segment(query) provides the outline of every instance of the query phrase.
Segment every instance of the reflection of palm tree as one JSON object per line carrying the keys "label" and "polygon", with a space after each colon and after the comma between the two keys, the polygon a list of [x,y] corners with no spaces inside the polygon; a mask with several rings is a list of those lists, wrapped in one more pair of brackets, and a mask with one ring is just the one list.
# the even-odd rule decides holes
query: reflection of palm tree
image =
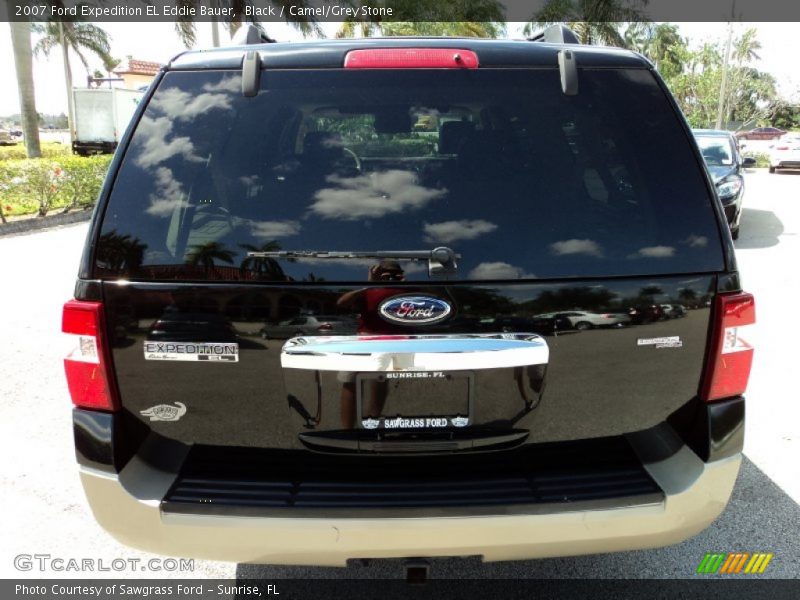
{"label": "reflection of palm tree", "polygon": [[542,9],[533,15],[524,29],[524,34],[529,35],[542,26],[564,22],[575,32],[582,44],[599,43],[623,47],[627,44],[617,27],[620,22],[647,21],[642,12],[630,6],[646,4],[646,0],[548,0]]}
{"label": "reflection of palm tree", "polygon": [[[246,256],[240,265],[240,271],[243,277],[246,272],[254,273],[257,279],[270,280],[286,280],[285,274],[276,260],[268,257],[256,257]],[[280,250],[281,246],[279,242],[273,240],[257,246],[250,244],[240,244],[239,246],[247,252],[272,252]]]}
{"label": "reflection of palm tree", "polygon": [[647,298],[654,300],[655,296],[663,294],[663,290],[660,286],[656,285],[648,285],[641,288],[639,293],[640,297]]}
{"label": "reflection of palm tree", "polygon": [[214,271],[215,261],[219,261],[232,264],[235,253],[225,248],[224,245],[218,242],[208,242],[204,244],[191,246],[191,251],[187,254],[186,263],[192,266],[202,266],[206,277]]}
{"label": "reflection of palm tree", "polygon": [[97,248],[97,261],[103,263],[105,269],[120,274],[125,272],[132,273],[137,271],[142,266],[144,252],[148,246],[136,238],[132,238],[129,234],[122,235],[118,234],[115,229],[100,236]]}

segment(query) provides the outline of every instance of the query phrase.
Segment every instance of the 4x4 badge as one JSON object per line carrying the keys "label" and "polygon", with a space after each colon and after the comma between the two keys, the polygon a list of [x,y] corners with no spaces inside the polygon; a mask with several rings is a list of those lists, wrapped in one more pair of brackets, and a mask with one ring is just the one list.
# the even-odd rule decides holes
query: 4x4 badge
{"label": "4x4 badge", "polygon": [[184,403],[179,402],[175,402],[175,406],[164,404],[157,405],[146,410],[140,411],[140,414],[145,417],[149,417],[150,421],[177,421],[186,413],[187,409]]}

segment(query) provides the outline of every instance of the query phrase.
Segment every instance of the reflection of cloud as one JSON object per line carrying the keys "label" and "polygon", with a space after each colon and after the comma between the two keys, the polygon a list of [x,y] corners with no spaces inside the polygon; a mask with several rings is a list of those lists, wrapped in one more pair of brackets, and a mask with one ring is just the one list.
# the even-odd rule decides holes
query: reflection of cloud
{"label": "reflection of cloud", "polygon": [[221,93],[209,92],[195,95],[177,88],[168,88],[155,95],[152,104],[154,108],[172,119],[187,120],[215,109],[231,110],[231,96],[226,92]]}
{"label": "reflection of cloud", "polygon": [[469,220],[449,221],[438,223],[424,223],[425,241],[433,243],[449,243],[460,240],[470,240],[497,229],[497,225],[485,220],[480,219],[478,220]]}
{"label": "reflection of cloud", "polygon": [[203,90],[207,92],[241,92],[241,77],[237,74],[232,76],[225,76],[223,79],[216,83],[208,83],[203,86]]}
{"label": "reflection of cloud", "polygon": [[469,272],[469,278],[474,279],[509,279],[532,278],[536,275],[526,273],[521,269],[504,262],[483,262],[478,265]]}
{"label": "reflection of cloud", "polygon": [[156,191],[149,196],[150,206],[145,210],[148,214],[158,217],[170,217],[176,209],[188,205],[181,183],[174,179],[173,171],[166,167],[156,167],[153,179],[153,189]]}
{"label": "reflection of cloud", "polygon": [[551,252],[556,255],[563,255],[584,254],[599,257],[603,255],[601,247],[595,242],[589,239],[568,239],[570,240],[559,241],[550,245]]}
{"label": "reflection of cloud", "polygon": [[668,246],[652,246],[650,247],[644,247],[639,249],[636,253],[629,255],[629,258],[668,258],[674,256],[676,248]]}
{"label": "reflection of cloud", "polygon": [[296,221],[250,221],[251,232],[253,236],[262,238],[273,239],[295,235],[299,233],[301,228],[300,224]]}
{"label": "reflection of cloud", "polygon": [[189,137],[176,137],[168,141],[166,140],[172,129],[172,122],[166,116],[155,119],[145,116],[141,120],[137,128],[135,139],[143,146],[136,159],[136,164],[143,168],[151,167],[165,161],[174,156],[181,155],[187,160],[196,162],[204,159],[194,155],[194,147]]}
{"label": "reflection of cloud", "polygon": [[162,90],[153,97],[146,114],[141,120],[137,128],[135,140],[143,145],[136,159],[137,165],[146,168],[159,164],[175,156],[181,156],[186,160],[196,162],[205,160],[195,154],[195,148],[189,137],[179,137],[169,138],[175,121],[190,120],[200,115],[204,115],[213,110],[231,110],[231,94],[239,89],[240,77],[226,77],[218,82],[204,86],[204,93],[195,94],[176,88],[169,88]]}
{"label": "reflection of cloud", "polygon": [[705,247],[708,242],[708,238],[704,236],[691,235],[683,242],[692,247]]}
{"label": "reflection of cloud", "polygon": [[311,212],[321,217],[348,220],[355,220],[365,218],[379,218],[387,215],[420,208],[430,201],[445,194],[446,190],[429,188],[419,185],[413,172],[400,170],[389,170],[355,177],[342,177],[334,175],[327,178],[328,182],[337,186],[321,189],[314,196],[316,201],[311,205]]}

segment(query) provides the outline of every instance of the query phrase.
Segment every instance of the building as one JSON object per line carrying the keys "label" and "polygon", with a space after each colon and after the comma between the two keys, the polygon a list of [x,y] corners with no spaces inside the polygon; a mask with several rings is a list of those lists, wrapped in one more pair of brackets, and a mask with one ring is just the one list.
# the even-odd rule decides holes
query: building
{"label": "building", "polygon": [[148,86],[162,66],[160,63],[140,60],[128,56],[120,65],[113,70],[114,74],[123,79],[122,87],[129,89],[139,89],[144,86]]}

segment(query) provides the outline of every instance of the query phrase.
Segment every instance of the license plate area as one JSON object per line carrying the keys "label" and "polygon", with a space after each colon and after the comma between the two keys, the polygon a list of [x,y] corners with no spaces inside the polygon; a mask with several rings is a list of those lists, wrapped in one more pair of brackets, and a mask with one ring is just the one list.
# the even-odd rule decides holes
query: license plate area
{"label": "license plate area", "polygon": [[463,428],[473,423],[473,407],[474,373],[467,371],[405,371],[401,372],[359,373],[356,377],[356,392],[358,427],[362,429],[385,431],[424,430],[442,430],[450,428]]}

